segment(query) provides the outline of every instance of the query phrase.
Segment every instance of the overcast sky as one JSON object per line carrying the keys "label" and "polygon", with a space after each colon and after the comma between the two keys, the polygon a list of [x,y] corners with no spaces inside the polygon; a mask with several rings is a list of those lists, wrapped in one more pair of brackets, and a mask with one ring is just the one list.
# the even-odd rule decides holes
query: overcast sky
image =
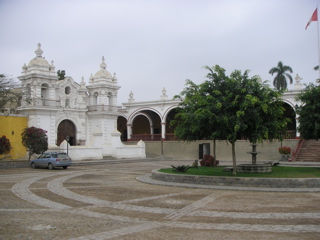
{"label": "overcast sky", "polygon": [[[127,102],[130,91],[134,93],[135,101],[159,100],[163,86],[170,98],[182,91],[185,85],[185,80],[189,79],[198,84],[204,81],[206,73],[202,66],[213,66],[217,64],[225,68],[229,74],[234,69],[244,70],[251,69],[250,75],[260,75],[263,80],[270,80],[274,78],[267,72],[280,61],[293,68],[293,78],[299,73],[303,83],[315,82],[319,75],[313,68],[319,61],[318,55],[317,22],[312,22],[307,30],[304,29],[319,1],[313,0],[57,0],[53,1],[41,0],[0,0],[0,72],[15,77],[21,74],[23,64],[35,57],[35,51],[39,42],[42,46],[43,54],[50,64],[52,59],[57,70],[62,69],[78,83],[82,76],[88,84],[90,75],[99,71],[102,56],[106,57],[107,71],[117,74],[118,83],[121,87],[118,94],[118,103]],[[290,84],[289,89],[294,87]]]}

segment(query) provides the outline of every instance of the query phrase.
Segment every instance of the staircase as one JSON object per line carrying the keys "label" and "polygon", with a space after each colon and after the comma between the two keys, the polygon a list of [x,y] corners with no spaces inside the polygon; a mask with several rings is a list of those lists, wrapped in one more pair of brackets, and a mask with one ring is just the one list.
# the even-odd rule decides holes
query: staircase
{"label": "staircase", "polygon": [[309,141],[304,141],[304,143],[303,143],[296,159],[296,161],[301,162],[320,162],[320,141],[312,140],[307,140]]}

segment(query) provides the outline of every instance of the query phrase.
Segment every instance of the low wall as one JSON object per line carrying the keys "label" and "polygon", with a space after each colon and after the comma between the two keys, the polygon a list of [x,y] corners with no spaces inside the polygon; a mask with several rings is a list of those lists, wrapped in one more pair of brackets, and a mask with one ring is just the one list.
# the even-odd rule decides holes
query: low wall
{"label": "low wall", "polygon": [[288,179],[282,178],[250,178],[228,177],[220,177],[206,176],[190,175],[186,175],[172,174],[162,173],[157,170],[153,170],[151,177],[156,180],[168,182],[183,183],[219,186],[228,186],[251,187],[278,188],[320,188],[320,178],[292,178]]}
{"label": "low wall", "polygon": [[[210,144],[210,154],[213,155],[213,141],[198,141],[187,143],[188,142],[170,141],[163,141],[163,155],[167,158],[179,159],[194,160],[199,158],[199,144],[208,143]],[[277,141],[272,142],[267,141],[257,146],[257,152],[260,152],[257,156],[257,161],[279,161],[281,156],[278,152],[278,148],[281,147],[281,142]],[[242,161],[251,160],[251,154],[247,154],[252,150],[252,148],[249,141],[240,140],[236,142],[236,159]],[[216,141],[216,152],[218,160],[232,160],[232,153],[231,144],[225,141]],[[150,156],[161,156],[161,142],[159,141],[149,142],[145,142],[146,146],[146,154]],[[293,150],[300,140],[291,139],[289,140],[285,140],[282,142],[282,146],[287,146],[293,148]]]}
{"label": "low wall", "polygon": [[[24,128],[28,127],[28,118],[27,116],[19,115],[14,115],[6,116],[2,114],[0,114],[0,136],[6,136],[10,141],[11,146],[11,150],[9,154],[7,154],[7,158],[14,160],[20,159],[26,157],[26,148],[22,145],[22,141],[21,134]],[[0,155],[0,159],[2,156],[4,155]]]}
{"label": "low wall", "polygon": [[4,169],[21,168],[25,168],[30,167],[30,162],[28,161],[6,161],[4,162],[0,162],[0,169]]}
{"label": "low wall", "polygon": [[48,151],[52,152],[57,151],[62,151],[66,153],[68,152],[68,154],[73,161],[91,159],[102,159],[102,149],[100,148],[91,148],[83,146],[69,146],[67,151],[67,149],[66,146],[61,146],[62,144],[59,146],[61,147],[56,146],[52,147],[50,147]]}

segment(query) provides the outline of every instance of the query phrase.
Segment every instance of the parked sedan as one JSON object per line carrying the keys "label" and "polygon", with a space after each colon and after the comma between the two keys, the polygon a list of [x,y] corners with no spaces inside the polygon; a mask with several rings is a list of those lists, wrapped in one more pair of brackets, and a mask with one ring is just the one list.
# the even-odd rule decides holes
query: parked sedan
{"label": "parked sedan", "polygon": [[33,159],[31,162],[31,167],[34,168],[41,167],[45,168],[49,168],[51,170],[55,168],[56,167],[62,167],[63,169],[67,169],[67,167],[71,165],[71,160],[69,156],[65,153],[61,152],[47,152],[40,155],[37,159]]}

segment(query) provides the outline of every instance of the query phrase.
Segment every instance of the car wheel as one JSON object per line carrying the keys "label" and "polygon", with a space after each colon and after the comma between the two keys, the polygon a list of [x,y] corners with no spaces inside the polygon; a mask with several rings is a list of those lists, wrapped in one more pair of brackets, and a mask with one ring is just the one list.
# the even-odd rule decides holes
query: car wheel
{"label": "car wheel", "polygon": [[63,169],[67,169],[67,166],[63,166]]}
{"label": "car wheel", "polygon": [[31,166],[34,170],[36,167],[35,163],[33,162],[32,161]]}
{"label": "car wheel", "polygon": [[52,170],[54,169],[53,165],[50,163],[49,162],[48,167],[51,171]]}

